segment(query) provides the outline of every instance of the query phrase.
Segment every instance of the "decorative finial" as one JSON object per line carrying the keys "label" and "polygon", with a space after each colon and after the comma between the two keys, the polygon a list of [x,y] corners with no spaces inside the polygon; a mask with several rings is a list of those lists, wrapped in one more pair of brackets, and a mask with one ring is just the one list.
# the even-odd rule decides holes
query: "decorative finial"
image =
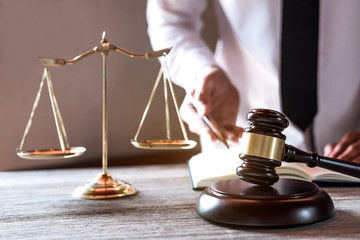
{"label": "decorative finial", "polygon": [[102,42],[106,42],[107,41],[106,38],[106,31],[103,31],[102,36]]}

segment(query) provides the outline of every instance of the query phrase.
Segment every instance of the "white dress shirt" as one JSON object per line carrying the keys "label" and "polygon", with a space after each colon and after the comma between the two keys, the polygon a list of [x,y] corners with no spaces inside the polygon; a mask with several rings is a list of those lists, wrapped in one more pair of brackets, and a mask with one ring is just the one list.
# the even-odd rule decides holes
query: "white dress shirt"
{"label": "white dress shirt", "polygon": [[[269,108],[281,111],[280,98],[279,74],[281,29],[281,0],[220,0],[215,2],[216,13],[218,18],[218,25],[219,37],[214,55],[200,37],[200,33],[202,26],[201,15],[207,4],[207,0],[148,0],[147,16],[148,24],[148,31],[153,48],[157,50],[171,46],[173,49],[167,60],[169,64],[171,76],[174,82],[187,90],[192,89],[194,80],[204,66],[216,65],[222,68],[227,74],[240,93],[240,104],[237,125],[247,128],[246,114],[254,108]],[[360,1],[356,0],[339,1],[335,0],[322,0],[320,4],[320,21],[318,71],[318,112],[314,121],[314,134],[317,151],[322,154],[324,145],[340,140],[347,131],[360,131],[360,9]],[[291,123],[284,133],[287,137],[286,142],[302,149],[308,150],[303,132]]]}

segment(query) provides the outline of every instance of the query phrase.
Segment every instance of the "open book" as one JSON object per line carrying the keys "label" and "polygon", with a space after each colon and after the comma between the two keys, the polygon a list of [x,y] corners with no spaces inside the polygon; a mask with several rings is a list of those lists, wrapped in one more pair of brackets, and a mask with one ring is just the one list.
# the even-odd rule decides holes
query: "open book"
{"label": "open book", "polygon": [[[188,162],[191,183],[193,188],[197,190],[203,189],[215,182],[218,181],[227,179],[238,178],[236,172],[236,168],[241,165],[242,161],[239,157],[239,152],[232,149],[229,150],[225,149],[221,149],[205,153],[200,153],[192,157]],[[360,183],[360,179],[317,167],[311,168],[304,164],[298,163],[289,163],[283,162],[281,167],[275,168],[280,178],[290,178],[311,181],[330,182],[334,183],[337,182]]]}

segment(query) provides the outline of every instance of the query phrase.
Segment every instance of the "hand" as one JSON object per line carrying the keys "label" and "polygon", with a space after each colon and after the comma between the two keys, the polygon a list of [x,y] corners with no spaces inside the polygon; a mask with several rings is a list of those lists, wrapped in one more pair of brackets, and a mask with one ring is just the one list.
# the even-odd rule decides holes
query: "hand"
{"label": "hand", "polygon": [[345,134],[343,138],[339,141],[334,143],[328,144],[325,146],[324,151],[325,156],[354,162],[359,162],[360,164],[360,132],[350,132],[346,134]]}
{"label": "hand", "polygon": [[242,135],[243,129],[235,125],[240,101],[238,92],[232,84],[223,70],[217,67],[207,67],[197,79],[193,91],[187,94],[180,109],[183,120],[188,123],[190,131],[202,136],[206,135],[210,137],[213,142],[217,141],[216,135],[210,131],[203,121],[201,117],[210,115],[217,124],[227,139],[234,143],[238,143],[239,139]]}

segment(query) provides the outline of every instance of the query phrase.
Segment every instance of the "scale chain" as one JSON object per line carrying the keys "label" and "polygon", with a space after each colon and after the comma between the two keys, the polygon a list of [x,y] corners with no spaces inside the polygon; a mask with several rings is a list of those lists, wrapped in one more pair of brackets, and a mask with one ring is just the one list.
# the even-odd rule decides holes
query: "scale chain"
{"label": "scale chain", "polygon": [[54,89],[52,84],[49,70],[45,67],[47,82],[50,98],[51,103],[54,116],[60,144],[62,151],[65,151],[65,149],[70,147],[65,129],[65,128],[61,114],[56,100]]}
{"label": "scale chain", "polygon": [[163,61],[164,67],[164,75],[167,80],[173,100],[178,119],[183,135],[184,139],[187,140],[188,140],[188,138],[184,124],[181,118],[181,117],[178,106],[174,91],[173,87],[168,70],[165,58],[165,56]]}
{"label": "scale chain", "polygon": [[162,64],[157,77],[153,88],[149,99],[142,117],[138,128],[134,138],[134,141],[137,141],[138,136],[142,127],[146,117],[149,109],[152,102],[157,89],[159,83],[161,79],[161,77],[163,73],[164,66]]}
{"label": "scale chain", "polygon": [[33,105],[32,110],[30,114],[30,117],[26,126],[21,142],[19,148],[20,151],[22,151],[23,147],[24,144],[28,134],[31,127],[33,118],[36,110],[38,106],[39,101],[41,96],[41,92],[43,87],[43,84],[46,78],[46,71],[44,70],[43,76],[41,82],[40,81],[40,86],[36,95],[36,97]]}

